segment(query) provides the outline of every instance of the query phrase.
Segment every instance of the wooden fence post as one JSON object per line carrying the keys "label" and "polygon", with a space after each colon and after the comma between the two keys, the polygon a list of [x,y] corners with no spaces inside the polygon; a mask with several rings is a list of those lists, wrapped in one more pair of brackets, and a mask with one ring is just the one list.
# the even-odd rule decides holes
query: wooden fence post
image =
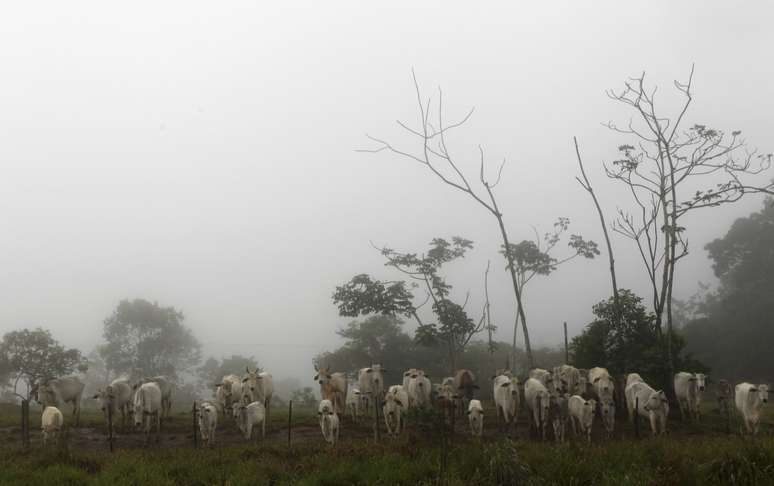
{"label": "wooden fence post", "polygon": [[107,410],[108,426],[108,435],[109,449],[111,453],[114,452],[114,446],[113,439],[114,441],[113,430],[113,419],[112,408],[114,403],[113,398],[109,398]]}
{"label": "wooden fence post", "polygon": [[451,406],[451,417],[450,440],[452,444],[454,440],[456,415],[457,411],[456,410],[456,404],[457,404],[456,400],[453,400]]}
{"label": "wooden fence post", "polygon": [[27,448],[30,446],[29,421],[29,401],[23,398],[22,403],[21,411],[22,429],[22,442],[24,447]]}
{"label": "wooden fence post", "polygon": [[635,404],[634,419],[635,435],[638,440],[640,437],[639,416],[639,397],[635,397]]}
{"label": "wooden fence post", "polygon": [[564,336],[565,359],[565,363],[569,365],[569,359],[568,338],[567,323],[566,320],[563,324]]}
{"label": "wooden fence post", "polygon": [[195,400],[192,407],[192,414],[193,416],[192,420],[193,428],[193,445],[195,449],[198,448],[198,422],[197,405]]}
{"label": "wooden fence post", "polygon": [[378,395],[374,395],[374,438],[377,443],[380,439],[379,416],[379,399]]}
{"label": "wooden fence post", "polygon": [[288,443],[288,448],[290,449],[291,448],[292,426],[292,420],[293,404],[292,400],[290,400],[288,406],[289,404],[288,419],[288,435],[287,439]]}

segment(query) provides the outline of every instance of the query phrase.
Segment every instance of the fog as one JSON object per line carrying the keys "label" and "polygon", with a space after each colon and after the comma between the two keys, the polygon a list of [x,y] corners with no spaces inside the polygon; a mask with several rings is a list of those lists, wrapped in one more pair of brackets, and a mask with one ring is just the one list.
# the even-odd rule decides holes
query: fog
{"label": "fog", "polygon": [[[774,6],[764,2],[733,3],[712,1],[631,3],[534,2],[476,6],[467,2],[391,2],[389,7],[360,2],[229,2],[133,2],[123,5],[97,2],[17,2],[5,6],[0,21],[0,267],[0,333],[21,327],[44,326],[65,344],[88,351],[101,341],[102,323],[122,298],[143,298],[181,309],[208,355],[252,354],[277,377],[311,378],[311,357],[342,343],[333,331],[350,320],[339,316],[330,298],[335,287],[359,272],[395,279],[370,243],[419,252],[433,237],[459,235],[475,241],[475,251],[445,272],[459,297],[471,292],[471,309],[481,308],[484,267],[491,260],[490,294],[498,338],[510,340],[515,304],[501,256],[496,221],[468,198],[441,183],[419,165],[386,153],[370,154],[355,151],[371,147],[366,132],[416,150],[418,143],[402,133],[395,120],[418,123],[412,66],[426,96],[442,87],[448,120],[458,118],[475,105],[473,118],[450,137],[450,147],[475,180],[481,143],[493,172],[502,158],[508,159],[497,194],[513,241],[533,237],[532,224],[544,233],[559,215],[572,219],[570,230],[603,243],[593,204],[574,179],[577,169],[571,137],[578,136],[589,174],[608,213],[628,201],[603,174],[601,162],[615,159],[619,145],[629,140],[601,125],[609,120],[626,122],[631,115],[604,95],[643,70],[659,86],[662,105],[677,108],[671,81],[686,78],[695,62],[694,101],[687,121],[743,131],[751,145],[772,151],[774,71],[767,54],[774,41],[771,28],[759,19],[772,18]],[[591,305],[611,294],[605,254],[593,261],[574,261],[527,287],[525,302],[530,329],[536,344],[559,344],[562,320],[576,334],[591,317]],[[688,221],[690,255],[681,261],[676,296],[684,299],[696,291],[698,281],[713,282],[703,244],[722,235],[733,220],[760,207],[761,198],[751,197],[741,203],[694,214]],[[630,242],[615,238],[621,286],[647,294],[647,280]]]}

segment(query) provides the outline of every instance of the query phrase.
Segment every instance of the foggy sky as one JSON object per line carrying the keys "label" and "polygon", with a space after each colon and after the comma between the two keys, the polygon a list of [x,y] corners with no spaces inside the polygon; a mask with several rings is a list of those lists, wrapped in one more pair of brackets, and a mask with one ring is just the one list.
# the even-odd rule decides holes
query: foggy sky
{"label": "foggy sky", "polygon": [[[492,259],[491,301],[499,338],[510,340],[514,301],[498,252],[499,236],[492,216],[412,163],[387,154],[360,154],[353,149],[371,147],[364,133],[386,138],[406,148],[419,147],[394,124],[397,118],[416,126],[417,116],[410,70],[414,68],[426,96],[442,86],[449,120],[477,107],[471,122],[450,137],[450,147],[476,179],[478,143],[485,148],[492,171],[504,156],[508,161],[497,193],[513,241],[532,237],[531,224],[546,232],[558,215],[572,218],[571,230],[603,243],[591,201],[577,184],[572,135],[578,135],[589,174],[608,213],[629,200],[603,175],[600,162],[615,159],[617,146],[629,140],[600,125],[609,120],[626,122],[631,114],[603,94],[644,69],[658,86],[663,106],[674,109],[672,79],[684,79],[695,61],[695,101],[686,122],[743,131],[751,145],[774,151],[770,49],[774,42],[770,21],[774,8],[767,2],[634,2],[506,2],[485,6],[462,2],[396,2],[377,7],[370,2],[93,2],[15,2],[2,8],[0,31],[0,331],[43,325],[64,343],[88,351],[101,340],[102,322],[122,298],[144,298],[182,309],[208,355],[252,354],[277,377],[311,377],[311,357],[341,344],[333,331],[350,320],[339,317],[330,297],[334,287],[360,272],[395,279],[368,242],[419,252],[433,237],[458,235],[474,240],[476,248],[465,260],[449,266],[447,274],[458,298],[471,291],[471,310],[481,307],[483,269]],[[526,312],[535,343],[559,344],[562,320],[576,334],[589,319],[591,305],[611,294],[604,254],[597,261],[573,261],[549,278],[536,280],[526,289]],[[733,219],[760,208],[760,197],[702,214],[687,222],[691,255],[680,262],[677,297],[690,297],[699,281],[713,281],[703,244],[725,232]],[[645,276],[629,242],[616,238],[620,285],[648,296]]]}

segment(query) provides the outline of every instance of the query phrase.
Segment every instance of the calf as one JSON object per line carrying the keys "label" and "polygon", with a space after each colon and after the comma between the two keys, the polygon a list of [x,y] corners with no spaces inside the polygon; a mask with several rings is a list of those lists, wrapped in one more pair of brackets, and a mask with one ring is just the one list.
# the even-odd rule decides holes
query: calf
{"label": "calf", "polygon": [[339,436],[339,419],[331,401],[323,399],[318,406],[318,413],[321,430],[325,441],[334,446]]}
{"label": "calf", "polygon": [[431,405],[432,384],[430,381],[421,370],[417,370],[410,378],[408,382],[408,388],[404,390],[408,395],[408,400],[412,407],[421,408],[425,408]]}
{"label": "calf", "polygon": [[555,368],[554,377],[561,385],[561,393],[580,394],[585,391],[585,382],[582,378],[580,371],[576,368],[570,365],[565,364]]}
{"label": "calf", "polygon": [[[246,440],[250,440],[253,435],[252,433],[255,426],[262,425],[262,431],[266,431],[264,426],[266,419],[266,409],[262,402],[255,401],[246,405],[243,403],[234,406],[233,411],[234,418],[237,425]],[[255,435],[257,441],[258,434]]]}
{"label": "calf", "polygon": [[197,408],[199,429],[203,444],[211,447],[214,443],[215,439],[215,432],[217,425],[218,415],[218,411],[215,405],[208,402],[204,402]]}
{"label": "calf", "polygon": [[161,406],[162,393],[158,385],[154,382],[149,382],[138,386],[135,392],[133,402],[133,409],[134,423],[136,427],[143,427],[145,438],[145,444],[149,442],[150,433],[152,425],[155,421],[156,427],[156,442],[160,442],[160,428],[162,405]]}
{"label": "calf", "polygon": [[614,398],[615,387],[614,382],[607,369],[599,367],[591,368],[588,374],[593,394],[598,401],[608,400],[612,401]]}
{"label": "calf", "polygon": [[403,428],[402,418],[403,414],[408,408],[408,395],[401,385],[393,385],[385,396],[383,408],[384,419],[388,433],[392,436],[398,436]]}
{"label": "calf", "polygon": [[625,391],[628,409],[630,418],[634,421],[635,413],[649,419],[651,429],[653,436],[662,435],[666,433],[669,410],[668,402],[664,392],[655,390],[643,381],[639,381],[630,384]]}
{"label": "calf", "polygon": [[54,440],[55,445],[58,444],[59,435],[64,423],[63,415],[57,407],[51,406],[46,406],[42,413],[41,422],[42,436],[43,446],[45,447],[50,439]]}
{"label": "calf", "polygon": [[482,437],[484,414],[482,405],[479,400],[474,399],[469,402],[467,413],[471,431],[471,434],[475,437]]}
{"label": "calf", "polygon": [[540,432],[543,440],[545,440],[547,427],[549,418],[549,401],[550,395],[544,384],[536,378],[529,378],[525,383],[525,388],[524,397],[527,408],[532,414],[531,424]]}
{"label": "calf", "polygon": [[75,427],[79,426],[82,394],[85,387],[84,383],[77,377],[73,376],[61,377],[63,378],[52,379],[33,385],[31,391],[31,395],[40,403],[45,406],[58,406],[60,402],[73,404],[73,409],[72,413],[75,423]]}
{"label": "calf", "polygon": [[591,434],[596,406],[596,401],[592,399],[587,400],[577,394],[568,399],[568,411],[574,435],[578,435],[579,430],[581,434],[585,434],[588,442],[591,443]]}
{"label": "calf", "polygon": [[681,415],[684,420],[687,416],[698,421],[700,418],[700,411],[701,395],[705,389],[705,375],[700,373],[678,372],[674,377],[674,388]]}
{"label": "calf", "polygon": [[241,402],[243,394],[242,391],[242,378],[235,374],[224,375],[221,380],[221,384],[217,385],[216,400],[218,406],[223,411],[224,419],[229,416],[233,416],[233,407]]}
{"label": "calf", "polygon": [[755,435],[758,433],[759,427],[760,416],[762,408],[768,401],[769,386],[764,384],[756,385],[744,382],[735,386],[735,403],[737,411],[741,414],[743,421],[748,433]]}
{"label": "calf", "polygon": [[354,423],[357,423],[359,412],[360,414],[361,402],[361,396],[360,392],[358,388],[350,384],[345,401],[345,405],[351,416]]}
{"label": "calf", "polygon": [[493,395],[496,408],[496,417],[503,417],[506,430],[510,428],[511,422],[515,425],[520,404],[520,397],[517,379],[503,374],[495,377],[493,381]]}

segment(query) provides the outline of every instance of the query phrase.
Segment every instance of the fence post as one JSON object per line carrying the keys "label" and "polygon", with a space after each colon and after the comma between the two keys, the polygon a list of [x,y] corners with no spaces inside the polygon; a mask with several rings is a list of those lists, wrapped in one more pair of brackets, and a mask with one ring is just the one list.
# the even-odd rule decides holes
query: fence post
{"label": "fence post", "polygon": [[109,449],[111,453],[114,451],[113,434],[113,416],[112,412],[114,401],[113,403],[113,398],[109,398],[107,410],[108,428],[108,435]]}
{"label": "fence post", "polygon": [[569,365],[569,359],[568,340],[567,323],[566,320],[563,324],[564,336],[565,359],[565,363]]}
{"label": "fence post", "polygon": [[542,398],[539,394],[537,397],[538,421],[537,433],[538,435],[538,440],[541,440],[543,437],[543,430],[542,405]]}
{"label": "fence post", "polygon": [[454,439],[456,415],[457,411],[456,410],[457,401],[455,400],[452,401],[451,410],[451,421],[450,436],[450,440],[453,444]]}
{"label": "fence post", "polygon": [[193,445],[195,449],[198,448],[198,422],[197,405],[195,400],[192,407],[192,414],[193,416],[192,420],[193,428]]}
{"label": "fence post", "polygon": [[375,394],[374,397],[374,438],[377,443],[380,439],[379,416],[379,396]]}
{"label": "fence post", "polygon": [[22,403],[21,411],[22,427],[22,442],[24,447],[28,448],[30,444],[29,441],[29,401],[23,398]]}
{"label": "fence post", "polygon": [[287,439],[288,443],[288,448],[291,449],[292,420],[293,404],[292,400],[289,401],[288,422],[288,435]]}
{"label": "fence post", "polygon": [[634,419],[635,435],[638,440],[640,437],[639,416],[639,397],[635,397],[635,404]]}

